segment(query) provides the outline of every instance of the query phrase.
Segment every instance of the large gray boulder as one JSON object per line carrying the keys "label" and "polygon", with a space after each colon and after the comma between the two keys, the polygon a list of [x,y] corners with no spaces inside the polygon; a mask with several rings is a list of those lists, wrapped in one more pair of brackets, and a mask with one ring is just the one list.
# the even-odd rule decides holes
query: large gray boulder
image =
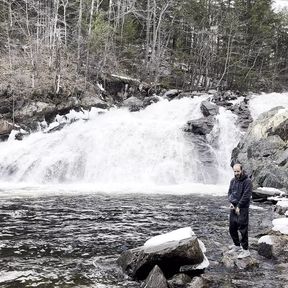
{"label": "large gray boulder", "polygon": [[130,112],[135,112],[141,110],[143,107],[143,101],[133,96],[131,97],[130,97],[123,101],[123,105],[124,107],[128,107]]}
{"label": "large gray boulder", "polygon": [[198,135],[206,135],[210,133],[214,127],[215,119],[213,116],[207,116],[209,117],[198,118],[200,119],[192,120],[188,121],[184,129],[185,132],[189,132]]}
{"label": "large gray boulder", "polygon": [[179,273],[180,267],[186,265],[193,265],[202,263],[204,259],[204,255],[196,236],[191,236],[191,237],[178,241],[176,240],[167,242],[152,246],[143,246],[128,250],[122,253],[117,262],[128,275],[133,278],[138,280],[142,280],[146,278],[155,265],[158,265],[161,269],[166,278],[170,278],[173,274]]}
{"label": "large gray boulder", "polygon": [[215,104],[208,101],[203,101],[202,103],[201,101],[200,109],[204,116],[206,117],[210,116],[214,116],[218,114],[219,114],[219,107]]}
{"label": "large gray boulder", "polygon": [[278,234],[274,232],[276,234],[262,236],[258,241],[258,251],[259,255],[263,256],[269,259],[273,258],[283,262],[288,260],[288,236],[286,235],[281,235],[279,232]]}
{"label": "large gray boulder", "polygon": [[288,142],[287,138],[288,132],[288,108],[276,107],[269,111],[261,114],[249,127],[245,135],[234,150],[232,152],[232,162],[241,162],[250,176],[252,176],[254,188],[261,187],[272,187],[288,191]]}

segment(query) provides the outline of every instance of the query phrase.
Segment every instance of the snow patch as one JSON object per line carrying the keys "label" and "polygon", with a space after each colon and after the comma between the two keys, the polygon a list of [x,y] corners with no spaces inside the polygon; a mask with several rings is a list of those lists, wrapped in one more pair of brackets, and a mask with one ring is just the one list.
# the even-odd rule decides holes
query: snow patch
{"label": "snow patch", "polygon": [[198,270],[207,268],[209,265],[209,261],[207,257],[206,257],[204,253],[206,252],[206,248],[204,244],[201,240],[198,239],[198,242],[201,250],[202,250],[204,257],[203,261],[198,265],[194,268]]}
{"label": "snow patch", "polygon": [[144,243],[144,247],[150,247],[155,246],[172,241],[178,241],[189,238],[195,235],[196,234],[192,231],[191,227],[184,227],[186,228],[181,228],[164,234],[158,235],[154,237],[151,238]]}
{"label": "snow patch", "polygon": [[286,207],[284,208],[288,207],[288,199],[283,199],[282,197],[281,201],[279,201],[277,202],[277,206],[284,207]]}
{"label": "snow patch", "polygon": [[272,230],[277,231],[281,232],[280,233],[288,235],[288,218],[277,218],[272,221],[273,226]]}
{"label": "snow patch", "polygon": [[288,207],[287,204],[288,206],[288,198],[281,197],[277,196],[271,196],[273,197],[268,197],[267,200],[272,201],[277,201],[277,205],[280,206],[284,207]]}
{"label": "snow patch", "polygon": [[263,243],[265,243],[269,245],[273,245],[274,241],[273,243],[273,238],[269,235],[264,235],[266,236],[262,236],[258,241],[258,244]]}
{"label": "snow patch", "polygon": [[262,207],[261,207],[251,204],[250,207],[250,209],[255,210],[266,210]]}
{"label": "snow patch", "polygon": [[274,192],[278,194],[283,195],[286,193],[278,189],[270,187],[259,187],[261,188],[257,188],[257,190],[261,190],[265,191]]}
{"label": "snow patch", "polygon": [[[158,235],[156,236],[151,238],[144,243],[144,247],[150,247],[155,246],[172,241],[178,241],[189,238],[195,235],[195,234],[191,228],[192,227],[184,227],[164,234]],[[206,252],[206,248],[204,244],[201,240],[197,239],[201,250],[203,252],[204,258],[202,262],[198,265],[193,268],[194,269],[198,270],[207,268],[209,265],[209,261],[205,255],[204,253]]]}

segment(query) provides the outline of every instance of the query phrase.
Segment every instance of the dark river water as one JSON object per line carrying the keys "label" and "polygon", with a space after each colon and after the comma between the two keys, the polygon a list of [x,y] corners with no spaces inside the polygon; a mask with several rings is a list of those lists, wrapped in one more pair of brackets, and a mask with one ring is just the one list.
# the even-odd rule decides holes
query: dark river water
{"label": "dark river water", "polygon": [[[150,237],[184,227],[190,226],[196,234],[204,243],[207,249],[206,255],[210,261],[210,265],[204,274],[219,275],[226,281],[225,287],[246,287],[238,284],[233,284],[232,278],[248,280],[252,287],[285,287],[272,262],[264,259],[258,270],[252,272],[238,271],[231,272],[227,270],[219,263],[222,257],[222,253],[231,243],[228,233],[228,212],[226,198],[208,196],[204,197],[193,195],[178,196],[172,195],[124,195],[94,194],[88,195],[28,198],[0,199],[0,287],[6,288],[37,287],[98,287],[139,287],[139,283],[131,281],[124,275],[116,264],[116,260],[122,251],[141,245]],[[271,207],[263,204],[258,204],[251,211],[251,231],[250,236],[252,240],[264,229],[268,227],[270,223]],[[222,283],[214,287],[224,287]]]}

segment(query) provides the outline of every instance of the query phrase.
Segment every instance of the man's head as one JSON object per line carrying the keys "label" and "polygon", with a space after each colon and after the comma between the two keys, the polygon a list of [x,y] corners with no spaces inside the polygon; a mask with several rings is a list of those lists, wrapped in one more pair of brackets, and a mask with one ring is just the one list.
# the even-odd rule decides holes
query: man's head
{"label": "man's head", "polygon": [[234,174],[235,178],[239,179],[241,177],[242,173],[242,165],[240,164],[235,164],[233,167]]}

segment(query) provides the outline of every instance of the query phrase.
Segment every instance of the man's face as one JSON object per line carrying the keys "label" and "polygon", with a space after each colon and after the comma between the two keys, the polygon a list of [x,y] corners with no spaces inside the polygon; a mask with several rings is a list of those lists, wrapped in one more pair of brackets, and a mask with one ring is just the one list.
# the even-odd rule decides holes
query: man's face
{"label": "man's face", "polygon": [[234,165],[233,169],[235,178],[239,179],[241,175],[242,171],[241,166],[239,165]]}

